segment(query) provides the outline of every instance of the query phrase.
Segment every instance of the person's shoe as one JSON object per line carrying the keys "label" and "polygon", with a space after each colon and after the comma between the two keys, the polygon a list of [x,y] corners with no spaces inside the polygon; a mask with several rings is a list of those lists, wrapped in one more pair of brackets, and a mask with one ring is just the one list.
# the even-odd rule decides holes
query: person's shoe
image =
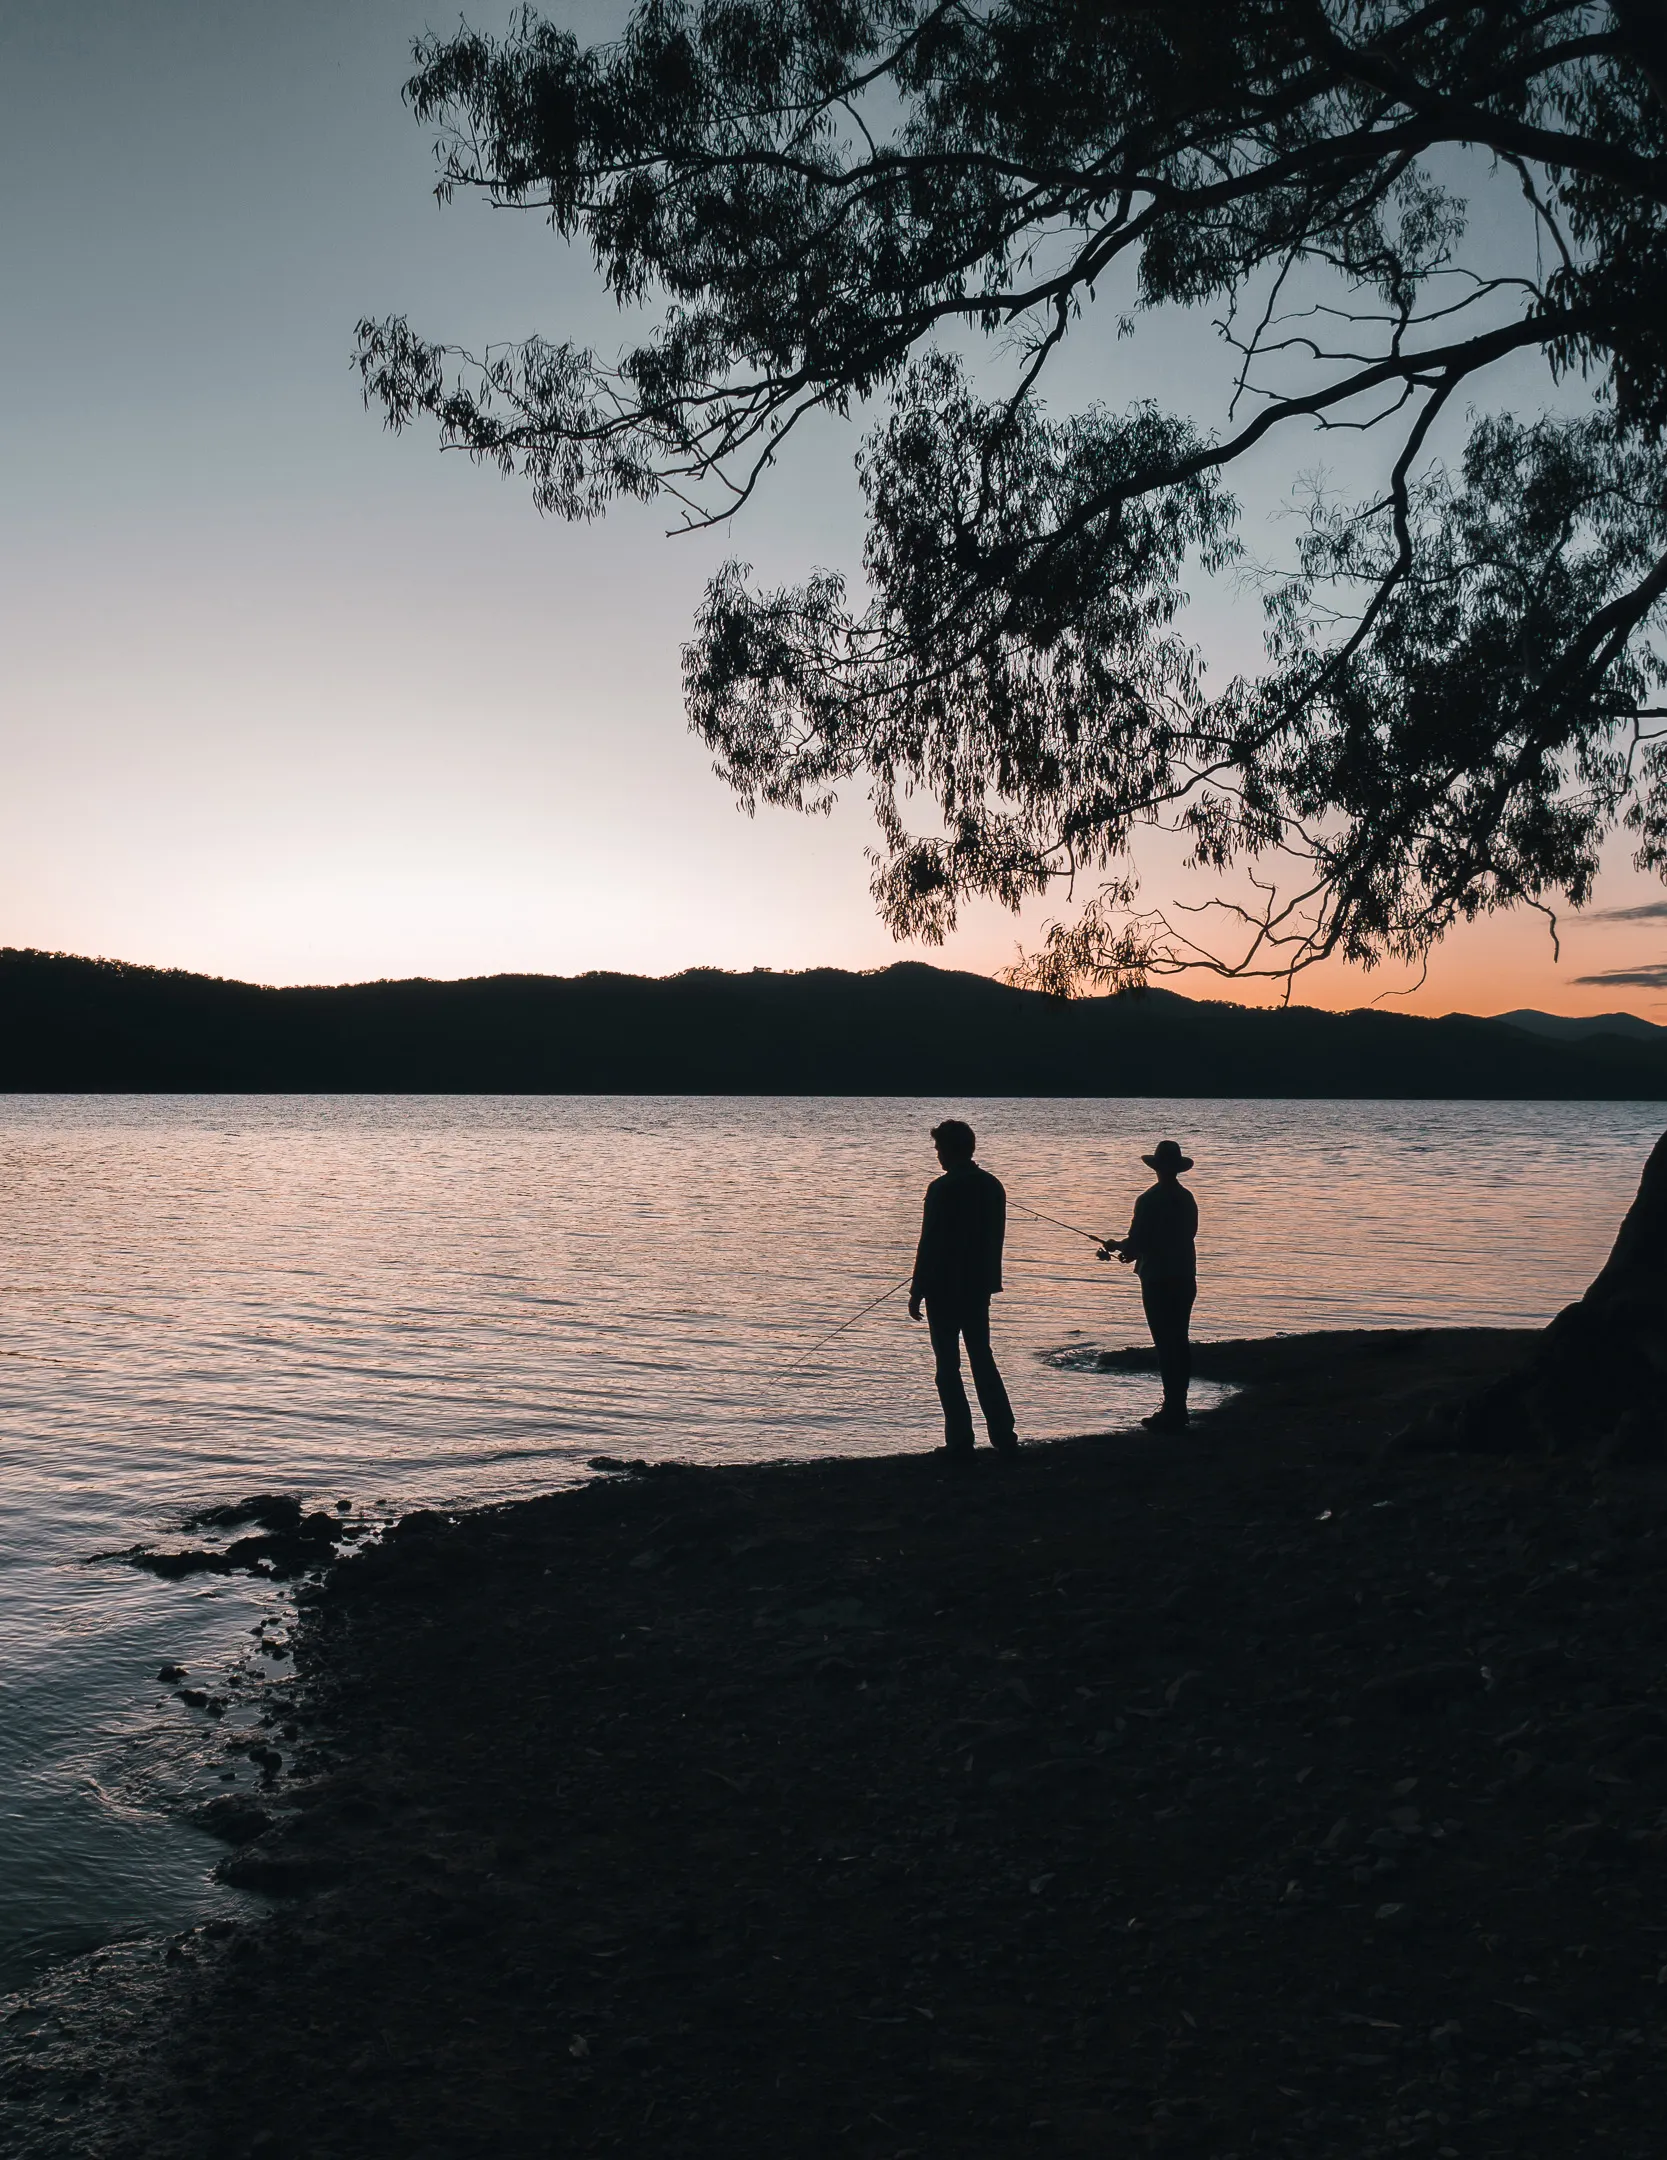
{"label": "person's shoe", "polygon": [[1189,1418],[1186,1412],[1177,1412],[1163,1409],[1140,1420],[1144,1429],[1156,1433],[1167,1433],[1183,1431],[1188,1428]]}
{"label": "person's shoe", "polygon": [[992,1440],[991,1444],[994,1452],[1004,1457],[1015,1457],[1020,1451],[1020,1444],[1015,1434],[999,1440]]}

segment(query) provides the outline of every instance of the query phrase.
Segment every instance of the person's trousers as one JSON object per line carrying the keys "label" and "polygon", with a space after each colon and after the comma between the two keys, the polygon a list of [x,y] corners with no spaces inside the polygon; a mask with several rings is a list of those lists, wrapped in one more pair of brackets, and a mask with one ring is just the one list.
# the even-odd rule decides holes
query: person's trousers
{"label": "person's trousers", "polygon": [[1163,1392],[1164,1411],[1185,1414],[1191,1369],[1190,1320],[1196,1296],[1196,1282],[1191,1280],[1149,1281],[1142,1279],[1141,1288],[1144,1311],[1158,1356]]}
{"label": "person's trousers", "polygon": [[976,1392],[992,1445],[1000,1451],[1017,1447],[1014,1413],[991,1349],[989,1302],[955,1303],[927,1299],[926,1312],[935,1361],[935,1380],[944,1415],[946,1445],[952,1453],[969,1453],[975,1445],[971,1411],[962,1376],[960,1346],[964,1340]]}

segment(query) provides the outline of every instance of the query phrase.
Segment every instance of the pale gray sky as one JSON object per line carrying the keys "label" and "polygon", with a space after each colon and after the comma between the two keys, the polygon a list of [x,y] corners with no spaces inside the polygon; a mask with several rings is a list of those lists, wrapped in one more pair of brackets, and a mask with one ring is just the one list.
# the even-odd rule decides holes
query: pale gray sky
{"label": "pale gray sky", "polygon": [[[363,409],[349,358],[358,315],[403,310],[424,331],[475,342],[539,331],[613,343],[613,317],[588,270],[533,219],[432,200],[429,143],[399,101],[413,35],[454,19],[403,0],[7,0],[0,23],[9,123],[0,144],[0,473],[0,721],[7,783],[0,801],[0,942],[89,952],[274,981],[608,967],[880,965],[898,953],[871,916],[860,802],[827,821],[739,816],[682,722],[678,655],[706,575],[737,551],[777,582],[826,560],[854,568],[860,537],[848,428],[809,440],[738,531],[666,543],[662,511],[631,509],[588,529],[541,521],[519,488],[438,453],[422,431],[394,440]],[[1604,926],[1556,967],[1537,925],[1526,920],[1459,939],[1415,1005],[1600,1007],[1614,1001],[1570,983],[1599,950],[1616,965],[1655,958],[1659,922]],[[1146,391],[1206,411],[1223,377],[1220,348],[1195,323],[1081,347],[1060,387],[1117,401]],[[986,971],[1011,956],[1018,925],[981,910],[939,958]],[[1215,608],[1193,626],[1225,663],[1250,658],[1254,639]],[[1313,446],[1280,449],[1249,482],[1253,503],[1275,501]],[[1351,1004],[1387,986],[1336,977],[1312,993]],[[1154,854],[1148,888],[1162,898],[1174,879]],[[492,4],[470,19],[495,30],[510,11]]]}

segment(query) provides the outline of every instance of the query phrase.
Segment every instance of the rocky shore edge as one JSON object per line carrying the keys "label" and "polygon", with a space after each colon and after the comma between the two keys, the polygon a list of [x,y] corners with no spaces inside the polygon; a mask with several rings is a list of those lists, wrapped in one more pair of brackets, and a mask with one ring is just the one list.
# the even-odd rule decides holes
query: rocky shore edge
{"label": "rocky shore edge", "polygon": [[1199,1369],[1241,1389],[1180,1441],[1102,1434],[954,1467],[926,1454],[715,1469],[644,1465],[547,1498],[453,1516],[421,1514],[304,1582],[295,1645],[305,1775],[283,1774],[228,1836],[224,1874],[272,1900],[267,1918],[105,1952],[13,2008],[0,2040],[0,2134],[18,2160],[635,2153],[767,2160],[1134,2152],[1216,2159],[1658,2153],[1667,2060],[1667,1479],[1651,1468],[1410,1452],[1392,1444],[1434,1401],[1507,1372],[1532,1338],[1500,1331],[1383,1332],[1211,1346]]}

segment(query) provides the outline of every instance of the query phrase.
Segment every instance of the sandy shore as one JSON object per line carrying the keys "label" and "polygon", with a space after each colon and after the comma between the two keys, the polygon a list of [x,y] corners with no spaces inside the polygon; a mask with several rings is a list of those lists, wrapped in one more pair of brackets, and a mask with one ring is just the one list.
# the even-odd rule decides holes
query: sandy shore
{"label": "sandy shore", "polygon": [[310,1591],[298,1648],[304,1764],[271,1787],[271,1826],[228,1854],[227,1873],[276,1895],[269,1920],[128,1955],[121,1986],[66,1994],[2,2089],[14,2151],[167,2158],[624,2154],[876,2159],[1029,2153],[1336,2156],[1659,2155],[1667,2106],[1666,1488],[1659,1474],[1385,1452],[1424,1401],[1505,1368],[1525,1337],[1458,1333],[1307,1337],[1214,1348],[1200,1366],[1245,1388],[1180,1443],[1127,1434],[1058,1444],[956,1470],[927,1455],[716,1471],[665,1469],[455,1520],[416,1516]]}

